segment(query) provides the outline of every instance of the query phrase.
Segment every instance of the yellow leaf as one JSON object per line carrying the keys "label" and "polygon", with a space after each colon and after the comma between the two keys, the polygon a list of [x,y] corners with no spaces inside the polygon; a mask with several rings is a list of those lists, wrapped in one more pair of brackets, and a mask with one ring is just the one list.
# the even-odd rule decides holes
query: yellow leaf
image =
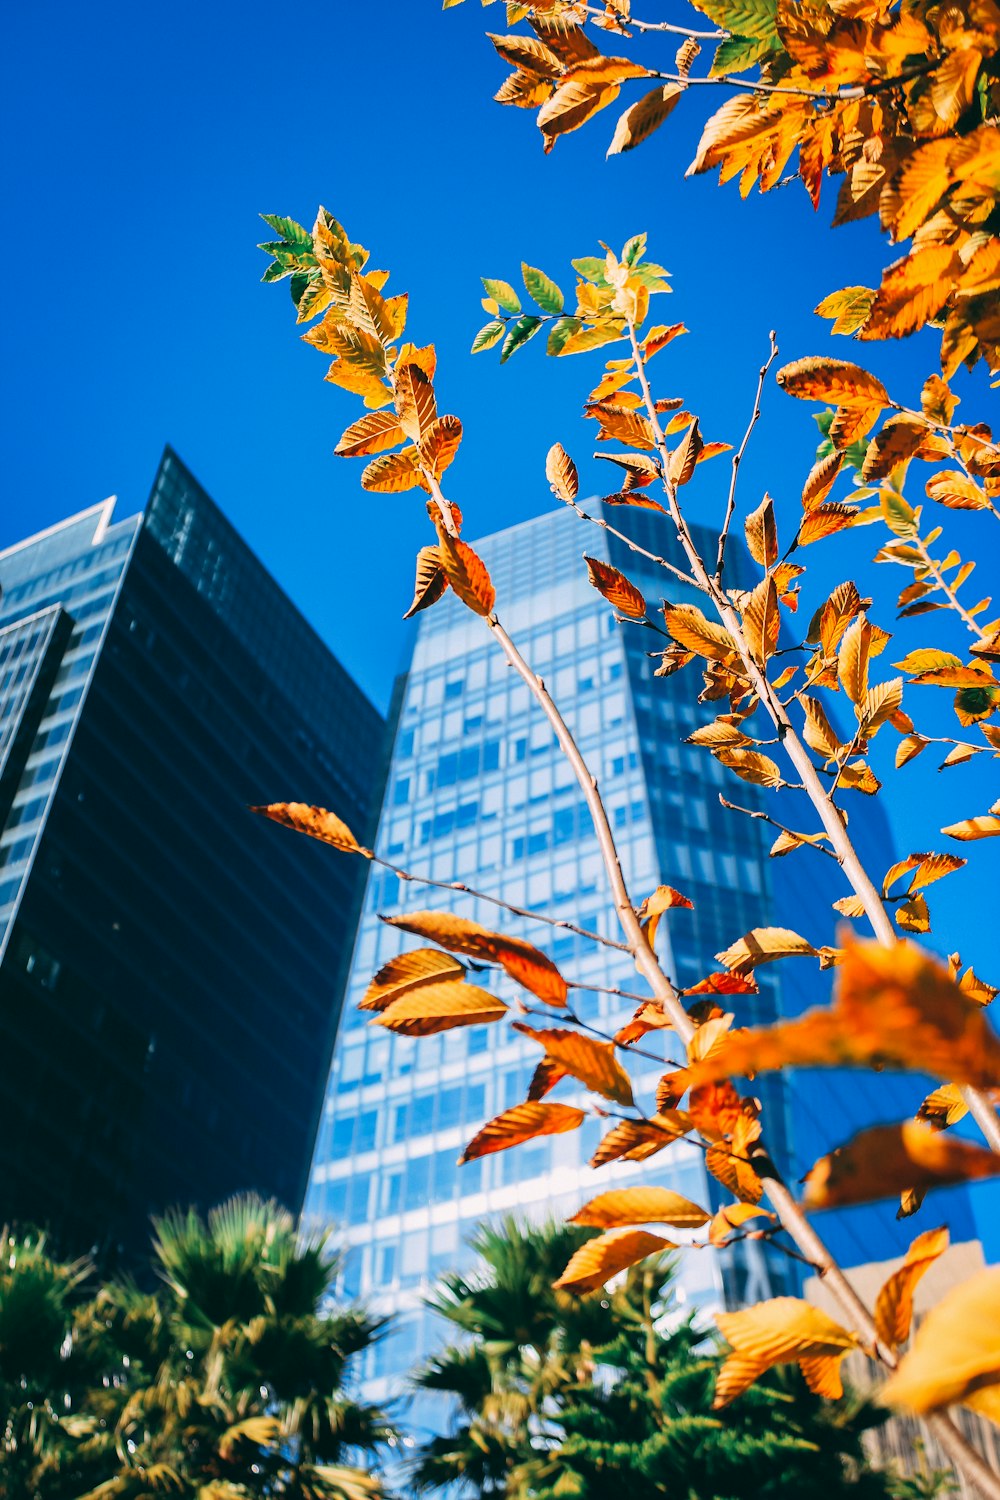
{"label": "yellow leaf", "polygon": [[874,1201],[907,1190],[917,1190],[986,1178],[1000,1173],[1000,1158],[989,1151],[945,1135],[916,1119],[896,1125],[879,1126],[860,1132],[849,1143],[815,1163],[805,1179],[804,1205],[809,1209],[824,1209]]}
{"label": "yellow leaf", "polygon": [[562,1275],[553,1285],[558,1289],[582,1295],[596,1290],[620,1272],[651,1255],[677,1248],[672,1243],[647,1231],[624,1228],[611,1230],[587,1242],[576,1251]]}
{"label": "yellow leaf", "polygon": [[759,664],[763,665],[777,648],[780,630],[780,614],[777,591],[773,577],[769,575],[760,581],[747,598],[742,611],[743,633],[752,655]]}
{"label": "yellow leaf", "polygon": [[615,1125],[602,1140],[590,1162],[590,1166],[595,1169],[615,1160],[644,1160],[680,1139],[692,1129],[691,1121],[683,1112],[675,1110],[663,1110],[650,1120],[624,1120]]}
{"label": "yellow leaf", "polygon": [[738,748],[733,749],[721,748],[712,752],[717,760],[732,771],[742,779],[752,784],[769,787],[777,787],[784,784],[779,767],[771,758],[760,752]]}
{"label": "yellow leaf", "polygon": [[452,951],[497,964],[518,983],[542,1000],[557,1006],[565,1006],[567,986],[559,971],[547,956],[528,942],[493,932],[476,923],[449,913],[424,911],[384,919],[386,923],[435,942]]}
{"label": "yellow leaf", "polygon": [[539,110],[536,122],[542,131],[546,153],[550,152],[559,135],[576,130],[618,97],[620,89],[617,83],[602,86],[584,78],[578,79],[571,78],[561,84]]}
{"label": "yellow leaf", "polygon": [[713,1406],[717,1409],[726,1405],[750,1386],[760,1374],[777,1364],[828,1359],[837,1363],[858,1344],[855,1336],[807,1302],[792,1297],[782,1297],[761,1303],[738,1312],[717,1314],[716,1321],[722,1334],[734,1351],[719,1373]]}
{"label": "yellow leaf", "polygon": [[704,447],[697,419],[694,419],[683,440],[675,451],[670,455],[668,474],[670,483],[678,487],[687,484],[694,472],[696,465]]}
{"label": "yellow leaf", "polygon": [[944,827],[941,831],[945,834],[960,841],[971,841],[1000,835],[1000,815],[983,815],[963,820],[958,823]]}
{"label": "yellow leaf", "polygon": [[576,465],[560,444],[556,443],[549,450],[546,460],[546,476],[553,491],[557,497],[565,502],[572,502],[577,498],[579,483]]}
{"label": "yellow leaf", "polygon": [[468,1145],[460,1158],[460,1163],[479,1158],[517,1145],[543,1135],[562,1133],[579,1128],[586,1116],[584,1111],[560,1103],[528,1102],[510,1108],[486,1124]]}
{"label": "yellow leaf", "polygon": [[719,1247],[726,1243],[730,1234],[752,1218],[761,1216],[773,1219],[774,1215],[757,1205],[744,1202],[724,1205],[713,1217],[709,1231],[709,1244]]}
{"label": "yellow leaf", "polygon": [[907,1251],[902,1266],[889,1277],[879,1291],[874,1311],[878,1339],[895,1349],[906,1341],[909,1335],[913,1306],[913,1297],[916,1285],[937,1258],[948,1248],[949,1236],[947,1228],[943,1227],[927,1231],[916,1238]]}
{"label": "yellow leaf", "polygon": [[883,683],[877,684],[869,689],[856,709],[861,733],[867,738],[873,737],[877,730],[897,712],[902,701],[903,693],[903,683],[900,677]]}
{"label": "yellow leaf", "polygon": [[418,444],[419,455],[424,465],[431,470],[435,478],[439,479],[452,462],[459,448],[462,437],[462,424],[458,416],[444,415],[430,421],[425,428]]}
{"label": "yellow leaf", "polygon": [[935,318],[949,300],[954,286],[954,271],[960,264],[951,244],[931,244],[915,250],[887,269],[867,320],[856,336],[862,340],[905,337],[923,326],[930,319]]}
{"label": "yellow leaf", "polygon": [[654,89],[628,108],[619,118],[607,156],[627,151],[639,145],[663,123],[676,105],[683,90],[678,84],[668,83]]}
{"label": "yellow leaf", "polygon": [[406,1036],[424,1036],[458,1027],[500,1020],[509,1008],[495,996],[479,987],[454,980],[423,984],[393,999],[371,1022]]}
{"label": "yellow leaf", "polygon": [[653,1187],[637,1187],[613,1190],[602,1194],[591,1200],[574,1214],[569,1222],[591,1227],[608,1228],[656,1222],[679,1228],[698,1228],[709,1222],[711,1215],[692,1201],[669,1189]]}
{"label": "yellow leaf", "polygon": [[404,441],[404,434],[395,416],[386,412],[374,412],[366,415],[351,425],[343,434],[334,451],[338,456],[359,456],[379,453]]}
{"label": "yellow leaf", "polygon": [[879,1400],[886,1405],[925,1414],[994,1389],[1000,1381],[1000,1267],[987,1268],[949,1291],[922,1321],[911,1348],[879,1393]]}
{"label": "yellow leaf", "polygon": [[448,586],[447,576],[442,566],[440,553],[437,546],[426,546],[420,549],[417,558],[413,601],[402,618],[407,619],[441,599]]}
{"label": "yellow leaf", "polygon": [[947,1084],[940,1087],[925,1098],[917,1112],[916,1118],[925,1122],[937,1130],[947,1129],[968,1115],[968,1105],[959,1087],[952,1084]]}
{"label": "yellow leaf", "polygon": [[395,453],[384,454],[372,460],[363,471],[361,477],[362,488],[369,491],[390,493],[406,491],[415,487],[428,488],[419,468],[419,456],[415,448],[409,447]]}
{"label": "yellow leaf", "polygon": [[853,703],[858,704],[864,699],[867,689],[871,636],[871,628],[863,612],[851,624],[845,632],[838,651],[838,677],[842,687]]}
{"label": "yellow leaf", "polygon": [[326,843],[343,852],[359,853],[368,858],[372,857],[371,852],[360,845],[347,825],[333,813],[325,809],[301,803],[278,803],[265,806],[251,807],[250,811],[260,814],[274,821]]}
{"label": "yellow leaf", "polygon": [[618,1061],[613,1044],[600,1041],[572,1028],[548,1028],[535,1030],[520,1022],[514,1022],[514,1028],[543,1047],[548,1056],[590,1089],[625,1106],[633,1107],[634,1101],[629,1077]]}
{"label": "yellow leaf", "polygon": [[843,749],[837,734],[831,725],[821,702],[817,699],[805,694],[800,694],[799,700],[806,716],[803,731],[803,737],[808,745],[826,760],[835,759]]}
{"label": "yellow leaf", "polygon": [[769,568],[778,560],[778,543],[773,501],[770,496],[765,495],[759,507],[747,517],[744,526],[748,549],[756,562],[762,566]]}
{"label": "yellow leaf", "polygon": [[437,527],[439,540],[438,551],[442,568],[454,592],[475,613],[484,617],[490,615],[495,602],[495,592],[486,566],[470,546],[462,540],[453,538],[439,522]]}
{"label": "yellow leaf", "polygon": [[915,454],[927,437],[927,426],[909,417],[897,417],[886,422],[879,433],[870,441],[861,469],[861,479],[866,485],[887,478],[896,466],[908,460]]}
{"label": "yellow leaf", "polygon": [[808,475],[802,492],[801,501],[803,508],[807,511],[812,510],[823,503],[840,471],[844,460],[844,455],[835,451],[818,460]]}
{"label": "yellow leaf", "polygon": [[562,73],[563,66],[559,56],[542,41],[530,36],[512,35],[504,36],[487,33],[488,38],[493,44],[500,57],[515,68],[528,70],[554,79]]}
{"label": "yellow leaf", "polygon": [[926,482],[926,492],[929,498],[950,508],[964,510],[979,510],[988,508],[990,501],[982,489],[959,471],[950,470],[938,473]]}
{"label": "yellow leaf", "polygon": [[641,592],[618,570],[599,560],[585,555],[589,578],[591,583],[615,609],[630,619],[643,619],[646,614],[646,601]]}
{"label": "yellow leaf", "polygon": [[807,513],[800,525],[796,540],[798,546],[805,546],[835,534],[841,530],[853,525],[859,513],[853,506],[841,503],[828,503],[817,506]]}
{"label": "yellow leaf", "polygon": [[663,611],[665,623],[669,634],[678,644],[710,660],[725,661],[738,655],[734,640],[723,627],[707,619],[699,609],[690,605],[666,606]]}
{"label": "yellow leaf", "polygon": [[817,956],[818,950],[795,932],[783,928],[769,927],[753,929],[724,952],[715,956],[727,968],[741,974],[767,963],[792,955]]}
{"label": "yellow leaf", "polygon": [[417,443],[437,416],[433,382],[419,363],[411,360],[397,365],[393,376],[394,400],[400,424],[406,435],[412,442]]}
{"label": "yellow leaf", "polygon": [[450,955],[438,949],[418,949],[397,956],[386,963],[371,980],[357,1008],[364,1011],[380,1011],[405,992],[424,984],[438,982],[445,976],[455,979],[464,975],[466,968]]}
{"label": "yellow leaf", "polygon": [[776,376],[777,383],[788,394],[803,399],[826,402],[840,406],[887,407],[890,403],[889,395],[881,381],[864,369],[848,361],[815,356],[798,360],[783,367]]}

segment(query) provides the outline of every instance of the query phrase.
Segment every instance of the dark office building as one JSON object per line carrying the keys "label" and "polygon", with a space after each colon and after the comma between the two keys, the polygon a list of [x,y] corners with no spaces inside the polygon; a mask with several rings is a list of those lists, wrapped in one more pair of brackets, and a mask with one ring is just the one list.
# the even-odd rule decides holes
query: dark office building
{"label": "dark office building", "polygon": [[143,514],[117,521],[112,499],[0,553],[0,1106],[0,1219],[47,1224],[64,1249],[135,1253],[147,1240],[148,1216],[173,1204],[207,1206],[250,1187],[297,1210],[301,1204],[365,875],[363,866],[250,815],[246,806],[286,798],[334,806],[363,836],[379,803],[383,724],[380,716],[169,448]]}

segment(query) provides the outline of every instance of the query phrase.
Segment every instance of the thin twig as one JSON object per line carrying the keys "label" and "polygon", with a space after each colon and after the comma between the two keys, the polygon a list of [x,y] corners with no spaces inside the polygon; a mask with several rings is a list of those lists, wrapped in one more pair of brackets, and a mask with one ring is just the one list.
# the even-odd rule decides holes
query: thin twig
{"label": "thin twig", "polygon": [[564,930],[602,945],[626,953],[631,952],[627,945],[562,919],[557,919],[539,912],[520,907],[494,895],[479,890],[457,881],[450,882],[432,879],[400,868],[379,856],[373,855],[370,861],[387,869],[402,881],[454,892],[492,904],[518,917],[535,921]]}
{"label": "thin twig", "polygon": [[[649,22],[629,17],[627,22],[622,24],[641,32],[661,32],[701,40],[725,40],[732,34],[722,29],[710,31],[693,30],[685,26],[664,22]],[[585,9],[587,14],[596,18],[606,18],[607,12],[588,5]],[[627,36],[627,31],[622,33]]]}
{"label": "thin twig", "polygon": [[648,551],[602,518],[596,517],[583,510],[576,501],[565,501],[568,507],[574,511],[580,518],[603,529],[626,545],[631,552],[644,556],[648,560],[672,573],[682,582],[691,587],[696,587],[695,580],[667,559]]}
{"label": "thin twig", "polygon": [[934,578],[937,585],[945,594],[952,608],[959,616],[969,631],[976,635],[979,640],[985,640],[986,636],[982,629],[961,603],[954,588],[946,579],[940,565],[931,556],[927,547],[918,535],[913,541],[914,547],[920,554],[926,566]]}
{"label": "thin twig", "polygon": [[764,385],[768,372],[778,353],[776,334],[773,330],[769,333],[770,351],[767,359],[760,369],[752,414],[741,443],[733,456],[731,466],[731,478],[724,521],[719,540],[715,580],[721,587],[724,569],[725,551],[735,506],[739,468],[755,426],[761,415],[761,402]]}
{"label": "thin twig", "polygon": [[762,811],[745,808],[729,801],[720,792],[719,801],[723,807],[743,814],[753,819],[761,820],[789,836],[802,842],[803,846],[812,848],[819,852],[824,854],[838,862],[837,857],[832,850],[823,845],[814,843],[809,839],[804,839],[798,834]]}

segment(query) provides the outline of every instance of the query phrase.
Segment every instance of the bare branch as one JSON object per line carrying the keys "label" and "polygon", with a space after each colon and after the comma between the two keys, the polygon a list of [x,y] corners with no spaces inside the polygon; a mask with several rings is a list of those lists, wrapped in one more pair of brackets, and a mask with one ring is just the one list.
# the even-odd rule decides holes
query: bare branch
{"label": "bare branch", "polygon": [[[720,793],[719,798],[721,805],[728,809],[741,813],[752,819],[760,820],[766,823],[792,838],[801,838],[798,834],[762,811],[745,808],[729,801]],[[837,863],[837,857],[833,850],[823,845],[804,841],[804,845],[833,859]]]}
{"label": "bare branch", "polygon": [[562,919],[554,918],[539,912],[520,907],[496,896],[471,887],[459,881],[450,882],[432,879],[403,869],[374,854],[370,861],[387,869],[402,881],[459,893],[492,904],[518,917],[546,924],[552,927],[564,930],[604,946],[626,953],[631,951],[627,945]]}
{"label": "bare branch", "polygon": [[668,560],[647,550],[635,542],[625,534],[619,531],[602,518],[596,517],[583,510],[576,501],[564,501],[580,518],[597,526],[614,536],[628,547],[631,552],[642,556],[676,576],[680,581],[692,587],[698,587],[694,579]]}
{"label": "bare branch", "polygon": [[760,369],[752,414],[741,444],[733,456],[731,467],[731,478],[723,527],[720,534],[715,579],[721,585],[724,569],[725,549],[734,512],[739,468],[749,443],[754,428],[761,415],[761,399],[767,374],[778,353],[776,334],[773,330],[769,333],[770,351],[767,359]]}

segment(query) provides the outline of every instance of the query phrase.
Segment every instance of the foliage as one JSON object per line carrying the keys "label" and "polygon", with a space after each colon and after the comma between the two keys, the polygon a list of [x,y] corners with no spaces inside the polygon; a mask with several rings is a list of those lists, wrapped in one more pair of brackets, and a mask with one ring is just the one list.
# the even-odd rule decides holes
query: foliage
{"label": "foliage", "polygon": [[[700,667],[700,700],[717,714],[688,738],[738,778],[774,793],[804,790],[819,827],[799,830],[753,808],[777,830],[771,857],[834,858],[850,887],[836,911],[871,924],[876,941],[845,935],[835,947],[778,926],[738,935],[703,981],[679,994],[656,960],[656,930],[663,913],[692,903],[668,885],[637,902],[628,894],[599,790],[555,704],[499,621],[487,568],[461,537],[462,516],[439,482],[460,440],[460,422],[436,414],[434,347],[403,342],[406,298],[382,298],[385,275],[366,273],[367,253],[322,209],[312,233],[276,216],[270,279],[290,274],[300,323],[322,314],[303,337],[335,358],[327,378],[362,395],[373,414],[347,428],[337,451],[373,457],[361,476],[367,490],[423,488],[438,541],[420,551],[412,613],[433,606],[449,586],[484,622],[545,713],[587,799],[628,949],[651,994],[613,1037],[581,1026],[571,1006],[572,983],[539,948],[445,912],[412,912],[386,920],[434,945],[404,952],[377,973],[362,1003],[374,1024],[412,1036],[470,1024],[511,1024],[541,1048],[525,1101],[486,1123],[466,1148],[463,1161],[582,1125],[585,1109],[544,1097],[567,1078],[619,1113],[591,1162],[644,1159],[691,1135],[701,1140],[708,1169],[733,1197],[718,1213],[641,1192],[602,1195],[577,1218],[604,1231],[575,1252],[556,1285],[589,1292],[674,1242],[643,1227],[654,1221],[718,1247],[748,1236],[786,1245],[825,1269],[830,1259],[802,1212],[900,1194],[900,1215],[916,1212],[927,1189],[1000,1171],[1000,1126],[989,1096],[1000,1088],[1000,1046],[982,1011],[997,991],[953,956],[946,967],[906,939],[931,930],[926,888],[968,862],[950,851],[915,852],[883,872],[864,869],[847,824],[883,788],[870,760],[877,735],[898,734],[897,771],[939,737],[918,726],[924,687],[949,688],[960,729],[975,727],[983,740],[946,737],[948,767],[1000,748],[992,718],[1000,708],[1000,618],[983,622],[990,599],[969,606],[959,592],[972,570],[953,549],[943,559],[904,487],[913,463],[929,465],[928,498],[1000,520],[1000,451],[986,425],[954,425],[956,399],[940,376],[929,377],[914,408],[897,404],[877,376],[848,361],[807,357],[781,368],[776,382],[789,396],[823,405],[820,448],[794,517],[781,516],[769,495],[745,517],[743,531],[760,580],[747,591],[726,586],[726,551],[736,518],[738,473],[777,347],[761,369],[752,419],[733,459],[716,558],[701,555],[685,515],[686,488],[728,444],[704,439],[698,417],[678,397],[656,398],[649,365],[685,328],[651,322],[651,297],[667,289],[662,266],[646,258],[646,236],[635,235],[619,253],[578,259],[575,312],[554,279],[526,265],[521,275],[540,312],[526,313],[511,283],[484,277],[486,311],[505,330],[500,357],[508,358],[548,322],[547,352],[558,357],[618,345],[584,404],[622,477],[604,507],[648,507],[664,513],[666,555],[645,558],[702,595],[702,605],[664,603],[657,620],[641,590],[618,569],[588,558],[588,576],[625,628],[657,629],[665,640],[657,676]],[[911,1119],[863,1133],[814,1165],[797,1206],[769,1156],[759,1102],[736,1087],[740,1077],[793,1065],[891,1068],[933,1073],[942,1084]],[[837,1397],[844,1354],[876,1343],[890,1369],[907,1334],[913,1281],[947,1245],[942,1234],[918,1237],[902,1277],[885,1288],[874,1316],[845,1294],[846,1328],[794,1299],[779,1299],[719,1320],[734,1351],[719,1379],[715,1405],[726,1406],[775,1365],[797,1363],[814,1393]],[[806,546],[869,525],[888,530],[877,559],[913,571],[898,604],[904,617],[934,613],[974,638],[963,656],[931,646],[908,651],[888,678],[876,663],[893,637],[849,578],[815,602],[804,630],[797,626]],[[737,1024],[741,997],[756,995],[759,966],[788,960],[834,971],[833,1003],[794,1021],[749,1032]],[[668,1026],[687,1048],[687,1063],[662,1075],[652,1111],[638,1101],[624,1058],[648,1032]],[[381,863],[324,810],[279,803],[258,812]],[[465,983],[466,966],[450,953],[503,969],[542,1007],[520,1006],[544,1024],[529,1025],[481,986]],[[585,521],[577,463],[556,443],[545,466],[551,491]],[[1000,804],[941,832],[964,844],[1000,829]],[[971,1109],[995,1154],[941,1134]],[[977,1466],[957,1430],[942,1419],[937,1434],[966,1468]],[[920,1409],[937,1413],[953,1396],[942,1379]],[[890,1384],[887,1399],[918,1405],[911,1382]],[[838,729],[838,697],[855,720],[847,734]],[[476,337],[477,349],[501,341],[489,328]],[[980,1386],[1000,1381],[1000,1372],[977,1371]],[[605,519],[600,524],[644,552]]]}
{"label": "foliage", "polygon": [[[529,30],[488,38],[511,71],[494,97],[503,104],[536,111],[546,150],[617,101],[623,86],[641,91],[618,118],[608,156],[636,148],[665,122],[694,84],[714,84],[727,98],[706,122],[689,175],[719,167],[722,183],[737,177],[741,196],[780,186],[790,169],[818,209],[824,173],[840,180],[833,220],[835,226],[876,215],[895,244],[912,241],[909,251],[886,268],[879,287],[852,286],[830,294],[816,311],[834,320],[833,331],[867,340],[903,337],[930,323],[942,329],[941,362],[946,377],[983,357],[992,370],[1000,369],[1000,224],[997,123],[1000,118],[1000,12],[993,0],[960,0],[943,6],[912,0],[692,0],[713,30],[633,16],[631,0],[607,0],[602,8],[565,0],[507,6],[509,25],[524,20]],[[708,72],[691,73],[703,43],[714,44]],[[594,31],[610,33],[614,56],[600,49]]]}
{"label": "foliage", "polygon": [[855,1400],[838,1406],[811,1394],[797,1374],[772,1376],[755,1388],[750,1399],[721,1416],[712,1412],[713,1383],[719,1360],[692,1318],[682,1316],[673,1298],[671,1260],[662,1254],[632,1268],[610,1296],[575,1296],[551,1288],[553,1270],[587,1243],[587,1231],[552,1225],[529,1228],[510,1220],[482,1232],[475,1243],[480,1259],[472,1275],[446,1277],[431,1305],[455,1326],[461,1340],[438,1353],[418,1376],[418,1387],[451,1396],[456,1414],[448,1432],[425,1445],[414,1464],[417,1489],[437,1491],[460,1477],[479,1495],[502,1495],[511,1500],[605,1497],[616,1487],[639,1500],[682,1494],[692,1500],[746,1500],[803,1492],[811,1485],[825,1496],[887,1497],[898,1493],[895,1479],[868,1468],[861,1435],[883,1417]]}
{"label": "foliage", "polygon": [[0,1365],[7,1416],[0,1466],[0,1495],[15,1500],[128,1500],[159,1494],[226,1500],[287,1496],[300,1500],[374,1500],[383,1492],[378,1478],[358,1466],[351,1455],[374,1451],[389,1433],[380,1412],[351,1399],[344,1389],[349,1360],[368,1346],[378,1329],[359,1309],[326,1310],[335,1265],[324,1238],[302,1241],[291,1218],[273,1204],[247,1198],[233,1200],[202,1220],[194,1213],[169,1215],[155,1225],[154,1264],[164,1286],[150,1294],[129,1283],[111,1282],[84,1296],[88,1265],[61,1266],[34,1236],[8,1238],[0,1294]]}

